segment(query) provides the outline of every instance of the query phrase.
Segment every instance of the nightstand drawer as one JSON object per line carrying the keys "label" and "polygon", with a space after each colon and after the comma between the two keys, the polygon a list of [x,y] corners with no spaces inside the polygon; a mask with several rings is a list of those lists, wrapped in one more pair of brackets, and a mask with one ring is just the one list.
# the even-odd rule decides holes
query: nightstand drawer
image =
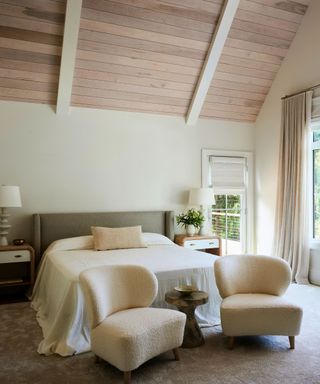
{"label": "nightstand drawer", "polygon": [[219,239],[196,239],[194,240],[185,240],[184,243],[184,247],[186,248],[198,250],[196,249],[202,249],[219,248]]}
{"label": "nightstand drawer", "polygon": [[31,258],[31,254],[29,250],[23,249],[25,250],[19,250],[1,251],[0,254],[0,264],[7,263],[30,262]]}

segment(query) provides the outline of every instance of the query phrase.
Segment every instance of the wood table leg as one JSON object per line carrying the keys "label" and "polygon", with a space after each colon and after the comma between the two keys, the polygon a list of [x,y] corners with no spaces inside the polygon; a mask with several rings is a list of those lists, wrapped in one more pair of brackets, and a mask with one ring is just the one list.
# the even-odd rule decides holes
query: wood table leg
{"label": "wood table leg", "polygon": [[128,371],[124,372],[124,384],[130,384],[131,382],[131,371]]}
{"label": "wood table leg", "polygon": [[187,317],[186,322],[182,347],[185,348],[190,348],[197,347],[205,343],[204,338],[201,330],[195,318],[195,306],[190,305],[189,307],[178,307],[179,311],[185,313]]}

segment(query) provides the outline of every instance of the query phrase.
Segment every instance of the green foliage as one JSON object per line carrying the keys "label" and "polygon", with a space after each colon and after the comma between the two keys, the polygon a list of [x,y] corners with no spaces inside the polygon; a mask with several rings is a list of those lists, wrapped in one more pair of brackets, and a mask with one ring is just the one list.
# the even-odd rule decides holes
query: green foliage
{"label": "green foliage", "polygon": [[231,240],[240,241],[240,220],[241,206],[240,195],[233,195],[230,194],[226,195],[215,195],[216,204],[212,208],[212,218],[213,232],[222,238]]}
{"label": "green foliage", "polygon": [[204,217],[202,213],[193,209],[189,209],[186,213],[181,213],[180,215],[176,216],[177,224],[180,225],[184,226],[185,228],[189,225],[193,225],[197,228],[200,228],[201,225],[204,221]]}

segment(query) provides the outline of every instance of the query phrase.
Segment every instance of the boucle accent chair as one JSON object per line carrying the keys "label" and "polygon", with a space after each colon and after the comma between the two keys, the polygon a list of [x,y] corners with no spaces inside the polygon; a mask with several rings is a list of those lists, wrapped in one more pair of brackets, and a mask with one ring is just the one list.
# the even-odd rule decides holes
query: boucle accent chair
{"label": "boucle accent chair", "polygon": [[303,313],[300,307],[287,301],[281,297],[287,289],[291,281],[291,271],[288,263],[279,258],[255,255],[228,255],[216,260],[214,267],[216,281],[220,294],[223,299],[220,310],[221,316],[221,323],[224,334],[229,337],[229,346],[231,350],[234,346],[234,336],[262,335],[284,335],[289,337],[290,348],[295,349],[295,336],[299,334]]}
{"label": "boucle accent chair", "polygon": [[86,305],[91,327],[91,349],[97,357],[98,362],[100,357],[124,372],[124,383],[130,383],[132,371],[148,360],[166,351],[173,350],[175,359],[179,361],[179,354],[178,347],[182,344],[186,319],[185,314],[172,309],[149,308],[156,296],[158,288],[158,283],[155,274],[144,267],[136,265],[114,265],[89,269],[80,273],[80,282],[85,298]]}

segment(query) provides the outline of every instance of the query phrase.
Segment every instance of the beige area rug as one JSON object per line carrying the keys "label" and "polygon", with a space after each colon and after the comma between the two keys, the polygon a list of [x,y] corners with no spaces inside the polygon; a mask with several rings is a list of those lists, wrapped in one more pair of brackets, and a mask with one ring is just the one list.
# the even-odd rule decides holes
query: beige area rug
{"label": "beige area rug", "polygon": [[[237,339],[235,348],[232,352],[226,348],[226,340],[222,335],[220,327],[203,328],[206,342],[202,347],[191,349],[181,349],[181,362],[174,361],[171,353],[166,353],[151,360],[133,372],[133,383],[140,384],[200,384],[204,383],[217,384],[320,384],[320,287],[291,285],[287,296],[304,307],[304,317],[301,335],[296,340],[296,347],[294,351],[288,349],[288,339],[284,337],[245,337]],[[39,384],[73,384],[92,383],[97,384],[122,383],[122,375],[118,370],[106,363],[95,364],[92,352],[66,358],[54,355],[47,357],[37,354],[36,350],[42,334],[35,318],[35,313],[28,303],[0,305],[0,384]]]}

